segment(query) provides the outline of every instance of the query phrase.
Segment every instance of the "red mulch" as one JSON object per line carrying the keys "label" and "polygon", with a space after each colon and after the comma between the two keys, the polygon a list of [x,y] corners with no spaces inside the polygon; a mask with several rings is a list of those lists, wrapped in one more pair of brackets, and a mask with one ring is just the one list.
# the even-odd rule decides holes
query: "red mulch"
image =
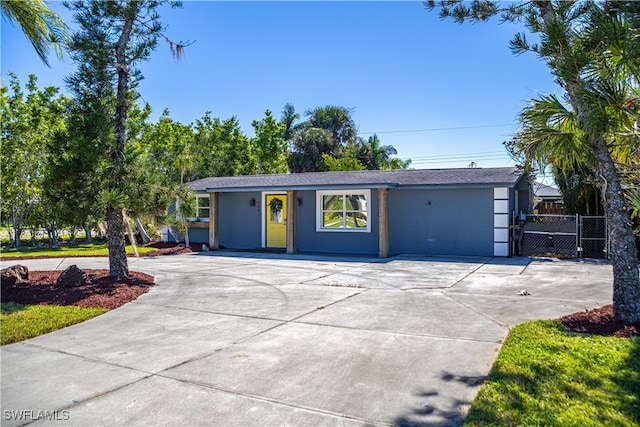
{"label": "red mulch", "polygon": [[73,288],[62,288],[56,286],[56,280],[63,271],[29,271],[29,279],[17,282],[13,288],[2,289],[1,298],[2,302],[13,302],[22,304],[73,305],[86,308],[95,307],[101,307],[109,309],[115,309],[147,292],[154,283],[153,276],[137,272],[130,272],[129,278],[120,278],[110,277],[108,270],[85,269],[84,271],[90,276],[92,284]]}
{"label": "red mulch", "polygon": [[560,319],[566,327],[575,332],[618,337],[625,338],[635,336],[640,336],[640,322],[633,324],[627,324],[615,319],[612,305],[606,305],[601,308],[580,312],[565,316]]}
{"label": "red mulch", "polygon": [[190,248],[186,248],[183,244],[179,244],[174,242],[153,242],[142,246],[156,248],[157,250],[149,252],[139,253],[140,257],[149,257],[167,255],[181,254],[183,253],[200,252],[202,249],[202,243],[192,243]]}

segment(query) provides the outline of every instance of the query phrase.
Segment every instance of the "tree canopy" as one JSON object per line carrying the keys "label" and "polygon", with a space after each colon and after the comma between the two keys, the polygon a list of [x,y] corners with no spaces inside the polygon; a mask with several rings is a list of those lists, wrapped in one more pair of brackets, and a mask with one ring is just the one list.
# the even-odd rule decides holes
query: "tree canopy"
{"label": "tree canopy", "polygon": [[[292,142],[289,154],[289,168],[291,172],[311,172],[336,170],[393,169],[406,169],[411,162],[392,157],[398,152],[391,146],[381,146],[377,135],[372,136],[366,141],[357,135],[357,127],[351,115],[352,110],[345,107],[329,105],[312,109],[305,112],[307,120],[295,125],[289,124],[287,134]],[[283,117],[292,117],[292,107],[288,104],[283,112]]]}

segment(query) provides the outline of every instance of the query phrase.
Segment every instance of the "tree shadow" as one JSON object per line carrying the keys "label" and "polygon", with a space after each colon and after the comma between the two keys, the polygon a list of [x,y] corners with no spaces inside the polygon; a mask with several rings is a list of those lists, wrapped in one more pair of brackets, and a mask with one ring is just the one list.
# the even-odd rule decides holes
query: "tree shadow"
{"label": "tree shadow", "polygon": [[[405,413],[400,415],[394,419],[393,425],[400,427],[454,427],[462,425],[466,417],[471,401],[454,398],[447,399],[446,407],[439,407],[434,401],[439,397],[440,392],[434,389],[431,390],[425,389],[414,391],[413,395],[422,398],[426,401],[419,406],[409,410]],[[440,379],[445,382],[455,382],[468,387],[479,387],[487,376],[474,376],[467,376],[459,375],[448,372],[441,372]]]}
{"label": "tree shadow", "polygon": [[25,305],[12,302],[3,302],[0,306],[0,314],[10,314],[24,310],[26,307]]}
{"label": "tree shadow", "polygon": [[634,375],[623,375],[617,376],[614,380],[627,395],[631,400],[628,404],[623,406],[621,410],[629,419],[634,421],[636,425],[640,425],[640,337],[629,338],[632,343],[632,347],[629,356],[625,361],[621,367],[623,371],[631,371]]}

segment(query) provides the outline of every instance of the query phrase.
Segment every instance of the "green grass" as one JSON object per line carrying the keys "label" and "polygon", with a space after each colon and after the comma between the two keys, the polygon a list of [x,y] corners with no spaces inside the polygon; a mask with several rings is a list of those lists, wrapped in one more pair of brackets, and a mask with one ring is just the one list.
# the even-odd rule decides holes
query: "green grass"
{"label": "green grass", "polygon": [[511,425],[522,426],[640,426],[640,337],[626,339],[570,333],[559,321],[537,321],[519,325],[512,330],[470,410],[465,426]]}
{"label": "green grass", "polygon": [[[108,256],[108,249],[107,244],[81,244],[79,245],[62,245],[56,248],[35,248],[27,247],[16,249],[8,249],[0,251],[0,257],[20,257],[24,258],[43,257],[61,257],[84,256]],[[139,253],[150,252],[157,249],[150,247],[139,247],[137,248]],[[127,254],[133,254],[133,250],[131,246],[126,247]]]}
{"label": "green grass", "polygon": [[23,305],[14,303],[1,303],[0,308],[0,344],[4,345],[28,339],[72,325],[107,312],[107,308],[82,308],[74,306]]}

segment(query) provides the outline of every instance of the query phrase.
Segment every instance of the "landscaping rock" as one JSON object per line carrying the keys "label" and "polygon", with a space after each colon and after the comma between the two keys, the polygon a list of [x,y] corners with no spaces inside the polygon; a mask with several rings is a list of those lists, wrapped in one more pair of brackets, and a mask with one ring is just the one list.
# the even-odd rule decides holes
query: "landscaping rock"
{"label": "landscaping rock", "polygon": [[14,286],[16,282],[28,279],[28,269],[26,266],[18,265],[13,266],[0,270],[0,280],[2,288],[10,288]]}
{"label": "landscaping rock", "polygon": [[89,285],[92,283],[90,277],[85,272],[80,269],[75,265],[71,265],[60,275],[56,282],[57,286],[65,288],[77,287],[85,285]]}

